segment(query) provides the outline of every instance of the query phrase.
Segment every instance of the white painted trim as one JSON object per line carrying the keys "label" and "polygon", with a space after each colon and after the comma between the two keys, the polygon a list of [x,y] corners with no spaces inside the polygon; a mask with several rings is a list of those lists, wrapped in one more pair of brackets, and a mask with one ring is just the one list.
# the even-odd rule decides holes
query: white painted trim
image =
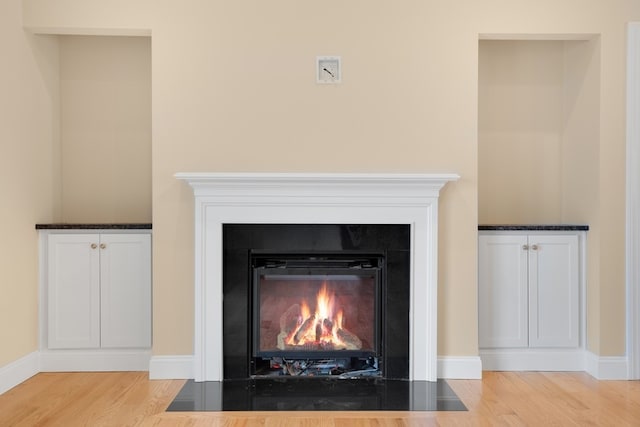
{"label": "white painted trim", "polygon": [[640,379],[640,167],[640,109],[640,22],[628,24],[627,63],[627,103],[626,132],[627,136],[626,191],[627,210],[626,229],[626,309],[627,317],[626,321],[627,331],[626,335],[628,364],[629,371],[627,375],[629,379]]}
{"label": "white painted trim", "polygon": [[48,336],[48,250],[48,233],[39,230],[38,234],[39,242],[38,248],[39,258],[39,269],[38,316],[38,323],[39,327],[38,336],[39,350],[42,351],[47,348]]}
{"label": "white painted trim", "polygon": [[194,359],[193,355],[174,355],[172,356],[153,356],[150,361],[149,366],[149,377],[151,380],[172,379],[194,379]]}
{"label": "white painted trim", "polygon": [[437,377],[437,231],[438,198],[440,190],[447,182],[459,179],[457,174],[321,174],[257,173],[177,173],[176,178],[186,181],[193,189],[195,197],[195,314],[194,373],[196,381],[219,381],[223,379],[222,294],[222,225],[226,223],[265,223],[314,224],[351,223],[374,224],[411,224],[411,257],[410,354],[409,379],[435,381]]}
{"label": "white painted trim", "polygon": [[624,380],[628,379],[628,362],[627,358],[623,356],[619,357],[602,357],[590,352],[586,352],[586,372],[598,380]]}
{"label": "white painted trim", "polygon": [[479,356],[438,356],[438,378],[449,379],[482,379],[482,362]]}
{"label": "white painted trim", "polygon": [[484,370],[495,371],[584,371],[586,366],[585,363],[585,351],[581,349],[568,349],[564,350],[548,349],[538,349],[526,348],[524,349],[502,349],[480,350],[480,356]]}
{"label": "white painted trim", "polygon": [[32,352],[23,357],[0,368],[0,395],[40,372],[40,363],[39,352]]}
{"label": "white painted trim", "polygon": [[40,372],[74,372],[97,371],[148,371],[151,354],[150,350],[51,350],[40,352]]}
{"label": "white painted trim", "polygon": [[579,239],[579,277],[580,285],[579,296],[580,300],[579,304],[580,316],[579,320],[580,336],[579,346],[581,350],[586,351],[587,341],[587,263],[587,233],[583,231],[578,233]]}
{"label": "white painted trim", "polygon": [[[325,196],[353,193],[356,188],[360,190],[368,188],[368,195],[385,193],[392,197],[402,196],[394,192],[404,187],[404,194],[410,194],[419,191],[423,197],[426,191],[432,196],[437,196],[440,189],[449,181],[456,181],[461,177],[457,174],[357,174],[335,173],[208,173],[176,173],[174,177],[188,182],[193,189],[197,196],[216,195],[234,195],[233,190],[240,190],[246,195],[264,191],[295,196],[295,193],[301,194],[306,190],[324,191]],[[356,198],[367,194],[356,194]]]}

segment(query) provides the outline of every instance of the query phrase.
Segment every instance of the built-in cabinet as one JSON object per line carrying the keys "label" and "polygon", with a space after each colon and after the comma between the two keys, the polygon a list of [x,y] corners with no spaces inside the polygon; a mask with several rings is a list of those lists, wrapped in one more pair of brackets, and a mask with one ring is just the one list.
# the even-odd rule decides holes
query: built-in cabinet
{"label": "built-in cabinet", "polygon": [[[578,349],[581,345],[581,276],[582,232],[558,232],[517,230],[519,231],[481,231],[479,235],[478,297],[479,307],[479,345],[481,353],[503,356],[508,353],[519,355],[543,354],[552,355],[554,350],[565,350]],[[504,369],[508,365],[494,367],[494,360],[487,363],[494,368]],[[530,369],[535,369],[535,362]]]}
{"label": "built-in cabinet", "polygon": [[48,349],[73,348],[147,348],[151,346],[151,279],[150,234],[50,234],[48,240]]}
{"label": "built-in cabinet", "polygon": [[[151,347],[151,329],[152,325],[151,306],[151,235],[149,231],[88,230],[56,231],[46,230],[40,239],[43,246],[41,251],[42,291],[41,307],[42,323],[41,345],[44,356],[55,361],[53,370],[58,366],[75,369],[74,360],[78,363],[78,370],[140,369]],[[88,363],[92,357],[96,363]]]}

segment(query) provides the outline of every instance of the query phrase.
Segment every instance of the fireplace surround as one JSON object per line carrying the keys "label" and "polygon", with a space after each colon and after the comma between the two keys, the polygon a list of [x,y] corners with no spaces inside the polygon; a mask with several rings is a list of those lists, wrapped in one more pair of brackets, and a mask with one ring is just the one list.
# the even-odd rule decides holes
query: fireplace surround
{"label": "fireplace surround", "polygon": [[316,174],[272,173],[177,173],[176,178],[186,181],[192,188],[195,196],[195,306],[194,375],[196,381],[220,381],[224,379],[223,334],[223,224],[405,224],[410,226],[409,374],[407,379],[419,381],[435,381],[437,377],[437,230],[439,192],[446,183],[460,178],[455,174]]}
{"label": "fireplace surround", "polygon": [[317,378],[322,376],[367,377],[409,379],[410,226],[403,224],[223,224],[223,379],[270,378],[277,376],[300,376]]}

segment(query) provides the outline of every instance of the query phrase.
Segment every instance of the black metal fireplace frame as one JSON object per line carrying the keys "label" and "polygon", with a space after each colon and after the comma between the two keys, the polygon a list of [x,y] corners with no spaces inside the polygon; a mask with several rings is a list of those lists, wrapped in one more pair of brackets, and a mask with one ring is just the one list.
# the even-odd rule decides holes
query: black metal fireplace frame
{"label": "black metal fireplace frame", "polygon": [[[359,251],[291,252],[277,252],[257,250],[250,253],[252,276],[252,296],[249,306],[250,318],[248,324],[252,327],[249,335],[251,339],[250,345],[252,356],[256,358],[268,358],[277,357],[290,359],[357,358],[377,357],[381,355],[381,343],[385,340],[382,336],[384,317],[383,303],[385,299],[383,293],[386,288],[386,274],[384,254]],[[264,272],[279,276],[294,275],[332,276],[347,275],[374,278],[374,306],[373,343],[370,350],[345,350],[311,351],[292,350],[260,351],[260,308],[257,302],[260,301],[260,277]]]}

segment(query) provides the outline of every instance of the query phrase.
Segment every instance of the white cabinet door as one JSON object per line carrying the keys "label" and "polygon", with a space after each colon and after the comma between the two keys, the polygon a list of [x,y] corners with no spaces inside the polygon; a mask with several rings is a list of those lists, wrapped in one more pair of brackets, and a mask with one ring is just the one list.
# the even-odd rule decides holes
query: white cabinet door
{"label": "white cabinet door", "polygon": [[527,259],[528,253],[525,249],[527,242],[527,235],[479,235],[479,286],[478,290],[479,312],[479,347],[485,348],[528,347],[528,330]]}
{"label": "white cabinet door", "polygon": [[481,348],[575,348],[579,346],[579,287],[579,239],[577,235],[561,234],[556,235],[542,234],[497,234],[499,235],[479,235],[479,344]]}
{"label": "white cabinet door", "polygon": [[48,236],[48,347],[54,349],[81,348],[98,348],[100,344],[100,309],[99,234],[53,234]]}
{"label": "white cabinet door", "polygon": [[103,348],[147,348],[151,346],[151,261],[150,234],[102,234],[100,243],[101,265],[101,344]]}
{"label": "white cabinet door", "polygon": [[577,347],[579,343],[579,252],[578,236],[574,235],[530,235],[529,240],[529,305],[530,309],[529,324],[529,342],[531,347]]}

